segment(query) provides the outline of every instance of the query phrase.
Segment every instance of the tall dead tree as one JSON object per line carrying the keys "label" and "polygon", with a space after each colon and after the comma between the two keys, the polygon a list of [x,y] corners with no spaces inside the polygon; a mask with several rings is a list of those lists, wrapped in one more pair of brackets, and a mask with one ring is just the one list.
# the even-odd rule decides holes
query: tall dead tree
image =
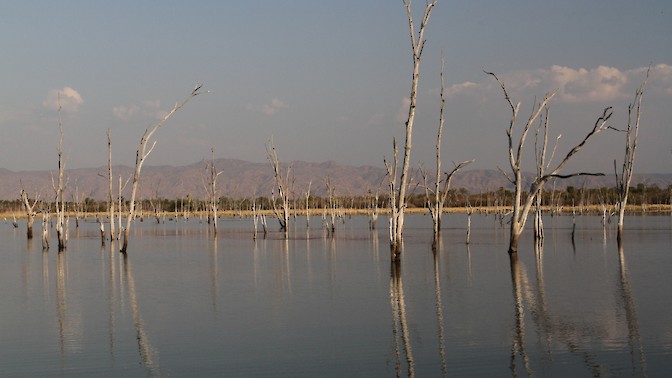
{"label": "tall dead tree", "polygon": [[65,228],[64,230],[65,218],[65,209],[64,192],[65,188],[64,175],[64,167],[62,147],[63,147],[63,136],[64,136],[61,118],[61,114],[60,93],[58,96],[58,121],[59,133],[58,156],[58,176],[55,183],[53,176],[51,177],[52,181],[52,185],[55,195],[56,219],[56,227],[58,243],[58,248],[59,252],[65,250],[67,241],[67,236]]}
{"label": "tall dead tree", "polygon": [[[128,241],[131,224],[135,215],[135,203],[137,191],[141,170],[146,158],[149,156],[156,144],[155,140],[147,151],[147,145],[153,135],[174,113],[180,109],[194,97],[201,94],[202,85],[198,84],[183,102],[175,104],[173,108],[156,124],[151,128],[146,129],[141,138],[139,146],[136,152],[136,160],[132,183],[131,195],[129,203],[129,207],[126,220],[126,225],[123,231],[123,243],[120,252],[125,253],[127,252]],[[118,195],[121,196],[121,190]],[[121,179],[120,184],[121,187]]]}
{"label": "tall dead tree", "polygon": [[627,126],[625,130],[617,130],[624,131],[626,135],[626,143],[623,163],[620,176],[618,173],[616,160],[614,160],[614,167],[618,197],[618,215],[617,238],[618,244],[621,245],[625,211],[627,205],[630,185],[632,179],[639,129],[642,103],[645,84],[648,79],[650,68],[646,72],[646,77],[636,91],[634,101],[628,105],[628,115]]}
{"label": "tall dead tree", "polygon": [[[548,134],[550,115],[550,107],[546,105],[543,111],[543,117],[540,117],[535,134],[535,155],[536,177],[543,177],[553,159],[557,146],[557,144],[561,136],[557,136],[555,145],[548,161],[546,157],[548,144]],[[542,197],[542,187],[539,187],[535,195],[535,201],[534,206],[535,210],[534,225],[534,235],[540,246],[543,240]],[[540,133],[542,134],[540,142]]]}
{"label": "tall dead tree", "polygon": [[215,166],[214,152],[214,148],[211,149],[212,156],[211,161],[207,164],[206,168],[208,175],[208,183],[206,187],[206,192],[208,193],[210,205],[210,213],[212,217],[212,223],[213,231],[215,238],[217,235],[217,224],[218,214],[217,214],[219,198],[217,194],[217,177],[224,172],[220,171],[218,172]]}
{"label": "tall dead tree", "polygon": [[[515,187],[512,216],[510,224],[510,233],[509,254],[515,254],[518,250],[518,242],[524,228],[530,210],[537,196],[541,191],[545,183],[552,178],[568,178],[578,176],[595,175],[604,175],[600,173],[591,173],[581,172],[564,175],[559,173],[562,169],[575,154],[581,150],[589,139],[608,128],[606,123],[613,113],[611,107],[605,108],[593,127],[580,143],[574,146],[554,168],[541,173],[537,171],[525,198],[523,198],[522,157],[526,137],[532,125],[536,123],[543,111],[548,109],[547,104],[554,96],[555,92],[547,94],[541,102],[535,104],[529,117],[524,125],[517,144],[514,147],[513,132],[514,127],[518,120],[520,102],[514,104],[503,82],[494,73],[485,71],[486,74],[492,76],[500,86],[505,98],[511,109],[512,114],[507,130],[509,161],[512,173],[510,176],[503,171],[502,172]],[[548,128],[549,124],[547,116],[541,127]],[[541,163],[545,166],[550,167],[551,162]]]}
{"label": "tall dead tree", "polygon": [[[465,166],[473,162],[475,160],[464,161],[458,164],[454,164],[454,167],[451,172],[442,173],[441,168],[441,152],[442,134],[445,121],[445,117],[444,113],[445,107],[444,84],[444,59],[442,54],[441,60],[440,83],[440,105],[439,124],[437,136],[436,153],[436,170],[434,188],[430,189],[426,172],[421,169],[424,181],[426,199],[433,222],[433,231],[434,241],[433,246],[436,247],[441,227],[441,219],[444,205],[448,195],[453,175]],[[442,178],[445,173],[445,179]]]}
{"label": "tall dead tree", "polygon": [[306,227],[310,229],[310,213],[309,204],[311,188],[312,184],[312,180],[310,180],[308,184],[308,186],[307,190],[304,194],[305,198],[306,220]]}
{"label": "tall dead tree", "polygon": [[[390,206],[391,206],[390,232],[391,256],[393,261],[397,260],[401,252],[402,241],[403,237],[404,217],[406,206],[409,169],[412,144],[412,131],[414,123],[417,99],[417,91],[419,79],[419,74],[420,62],[425,42],[424,35],[426,28],[432,9],[436,4],[436,0],[426,3],[420,27],[417,36],[416,35],[411,9],[411,4],[410,0],[403,0],[407,13],[412,50],[413,64],[411,91],[409,99],[408,117],[405,126],[405,143],[401,174],[398,185],[396,185],[396,177],[389,176],[389,180],[395,184],[390,184],[391,190],[397,191],[396,195],[391,196]],[[395,158],[393,172],[391,172],[390,166],[386,161],[386,167],[388,167],[388,174],[392,173],[397,174],[397,160],[396,141],[393,146],[395,150],[394,154]]]}
{"label": "tall dead tree", "polygon": [[110,127],[107,131],[108,151],[108,206],[110,237],[110,241],[113,241],[115,238],[115,209],[114,205],[115,201],[113,191],[112,157],[111,136]]}
{"label": "tall dead tree", "polygon": [[335,232],[336,210],[337,205],[335,195],[335,187],[331,181],[330,177],[328,175],[325,180],[325,188],[327,193],[329,210],[330,214],[331,226],[330,225],[332,237]]}
{"label": "tall dead tree", "polygon": [[[281,228],[284,232],[286,238],[288,235],[288,228],[291,208],[289,192],[291,166],[288,166],[283,174],[274,144],[273,143],[272,138],[266,145],[267,157],[274,171],[275,186],[272,191],[271,200],[273,207],[274,214],[278,220]],[[275,195],[277,189],[280,203],[280,209],[278,209],[277,201]]]}
{"label": "tall dead tree", "polygon": [[36,196],[31,205],[31,203],[26,192],[22,186],[21,193],[21,199],[27,218],[27,227],[26,231],[27,239],[33,239],[33,225],[35,217],[37,214],[35,210],[35,206],[39,201],[39,195]]}

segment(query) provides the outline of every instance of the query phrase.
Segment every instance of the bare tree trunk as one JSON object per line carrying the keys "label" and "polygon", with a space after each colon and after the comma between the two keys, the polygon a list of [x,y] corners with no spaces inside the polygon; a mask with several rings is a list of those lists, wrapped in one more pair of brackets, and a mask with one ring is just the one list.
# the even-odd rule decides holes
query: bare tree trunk
{"label": "bare tree trunk", "polygon": [[641,110],[644,88],[649,75],[650,66],[646,73],[646,77],[637,90],[633,101],[628,108],[628,120],[626,130],[617,130],[626,132],[626,143],[624,159],[620,177],[616,168],[616,162],[614,159],[614,167],[618,197],[618,213],[617,240],[620,246],[622,238],[625,211],[627,206],[630,185],[633,173],[634,163],[638,137],[638,131],[640,122]]}
{"label": "bare tree trunk", "polygon": [[110,241],[114,240],[115,236],[115,213],[114,206],[113,185],[112,162],[111,132],[109,127],[107,131],[108,147],[108,207],[109,221],[110,237]]}
{"label": "bare tree trunk", "polygon": [[467,245],[470,244],[471,226],[471,216],[473,212],[471,206],[468,206],[467,211],[467,224],[466,243]]}
{"label": "bare tree trunk", "polygon": [[217,172],[215,165],[214,154],[214,148],[211,149],[212,157],[211,161],[206,168],[208,172],[209,176],[208,186],[206,188],[206,192],[208,193],[210,201],[210,209],[212,216],[212,223],[213,231],[215,238],[217,235],[217,225],[218,217],[217,210],[218,204],[217,187],[217,178],[223,171]]}
{"label": "bare tree trunk", "polygon": [[[136,161],[132,184],[131,195],[129,204],[128,215],[126,221],[126,226],[123,230],[123,243],[120,252],[125,253],[127,252],[129,234],[132,221],[135,215],[135,202],[141,170],[145,160],[155,147],[156,142],[155,140],[147,152],[147,145],[153,135],[175,112],[181,108],[194,97],[201,93],[202,85],[199,84],[194,88],[189,96],[181,103],[175,105],[170,112],[165,115],[163,119],[156,124],[150,129],[146,129],[141,138],[139,146],[136,152]],[[121,196],[121,192],[118,194]]]}
{"label": "bare tree trunk", "polygon": [[312,180],[310,181],[309,182],[307,191],[305,194],[305,200],[306,220],[306,227],[310,229],[310,216],[309,203],[311,188],[312,184]]}
{"label": "bare tree trunk", "polygon": [[[267,157],[271,164],[274,171],[275,183],[275,188],[273,189],[271,201],[273,206],[274,213],[280,224],[281,230],[283,230],[286,238],[288,237],[288,229],[290,213],[289,182],[291,167],[287,167],[284,177],[283,178],[277,152],[271,139],[266,145]],[[275,189],[277,189],[281,206],[280,211],[277,207],[275,195]]]}
{"label": "bare tree trunk", "polygon": [[58,248],[59,252],[65,250],[66,246],[67,237],[65,234],[64,226],[65,218],[64,220],[65,204],[63,197],[64,195],[64,166],[62,149],[63,143],[63,131],[61,119],[61,114],[60,95],[59,93],[58,102],[58,121],[59,133],[58,156],[58,174],[57,183],[55,183],[52,175],[52,187],[55,193],[56,218],[56,227],[58,243]]}
{"label": "bare tree trunk", "polygon": [[[403,235],[404,217],[407,201],[406,194],[408,183],[408,177],[412,144],[412,131],[414,123],[417,98],[417,91],[419,79],[419,73],[420,61],[425,42],[424,38],[424,34],[429,17],[433,8],[436,4],[436,0],[426,3],[420,27],[416,38],[411,9],[410,0],[404,0],[403,2],[406,8],[410,33],[413,59],[413,67],[411,89],[408,113],[406,124],[405,143],[401,174],[396,197],[391,203],[392,207],[391,215],[394,219],[390,219],[391,235],[390,233],[391,253],[392,260],[396,261],[400,256]],[[395,158],[394,170],[396,175],[396,169],[397,163]],[[395,156],[397,155],[395,145]]]}
{"label": "bare tree trunk", "polygon": [[254,198],[252,203],[252,207],[253,221],[254,228],[253,239],[255,239],[256,241],[258,229],[258,224],[260,217],[259,211],[258,210],[256,206],[256,198]]}
{"label": "bare tree trunk", "polygon": [[375,194],[371,202],[370,217],[369,223],[369,227],[371,230],[375,230],[377,226],[378,212],[378,203],[379,197],[378,190],[376,190]]}
{"label": "bare tree trunk", "polygon": [[39,200],[39,195],[36,194],[36,197],[32,203],[29,200],[26,192],[23,188],[23,184],[21,183],[22,188],[21,191],[21,198],[27,218],[27,239],[30,240],[33,238],[33,225],[36,214],[35,207]]}
{"label": "bare tree trunk", "polygon": [[522,155],[527,134],[532,126],[545,110],[546,114],[540,126],[544,128],[546,133],[549,126],[549,110],[548,103],[554,96],[555,92],[547,94],[542,101],[534,106],[531,114],[526,122],[514,152],[513,131],[514,125],[516,124],[520,107],[520,101],[515,106],[507,91],[504,84],[494,73],[485,71],[485,73],[495,78],[500,86],[512,112],[511,120],[507,129],[509,161],[512,172],[511,176],[501,171],[515,187],[512,216],[510,227],[510,233],[509,254],[517,253],[519,239],[524,228],[530,210],[536,198],[540,194],[544,184],[552,178],[568,178],[578,176],[601,176],[603,173],[588,173],[582,172],[563,175],[559,173],[571,158],[582,149],[585,144],[590,138],[607,129],[606,123],[613,113],[611,107],[605,108],[602,115],[598,118],[593,127],[583,140],[572,148],[550,173],[545,173],[552,161],[545,162],[545,147],[537,151],[537,163],[538,169],[524,202],[522,196],[523,191],[522,184]]}
{"label": "bare tree trunk", "polygon": [[48,211],[44,211],[42,214],[42,247],[43,251],[45,251],[49,249],[48,233],[48,222],[49,216]]}
{"label": "bare tree trunk", "polygon": [[442,54],[441,60],[440,83],[440,112],[436,148],[436,169],[433,196],[429,187],[426,173],[421,169],[425,184],[425,193],[429,210],[433,221],[433,247],[438,240],[441,227],[441,220],[443,209],[450,187],[451,182],[453,175],[463,167],[473,161],[465,161],[455,166],[450,173],[446,172],[446,178],[443,182],[443,189],[441,186],[442,181],[441,178],[442,174],[441,169],[441,151],[442,133],[445,120],[444,112],[445,108],[444,85],[444,59]]}
{"label": "bare tree trunk", "polygon": [[327,192],[328,198],[328,202],[330,210],[331,227],[331,231],[332,237],[335,232],[336,205],[335,200],[335,189],[331,182],[329,176],[327,176],[325,184]]}

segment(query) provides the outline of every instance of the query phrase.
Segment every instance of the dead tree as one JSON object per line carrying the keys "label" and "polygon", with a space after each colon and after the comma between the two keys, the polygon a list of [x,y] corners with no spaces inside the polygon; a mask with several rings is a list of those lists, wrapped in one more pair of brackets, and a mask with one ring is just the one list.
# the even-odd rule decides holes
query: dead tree
{"label": "dead tree", "polygon": [[[278,220],[281,228],[285,233],[286,238],[288,235],[288,227],[290,215],[290,207],[289,186],[291,167],[288,166],[283,174],[274,144],[271,139],[266,145],[267,157],[274,171],[275,185],[272,191],[271,198],[274,214]],[[278,194],[281,208],[279,210],[275,198],[276,189]]]}
{"label": "dead tree", "polygon": [[42,239],[41,237],[43,251],[49,250],[48,232],[49,214],[48,210],[44,210],[43,212],[42,210]]}
{"label": "dead tree", "polygon": [[638,131],[640,123],[641,110],[644,88],[649,75],[650,67],[646,74],[646,77],[637,90],[633,102],[629,104],[627,126],[625,130],[618,130],[626,133],[626,143],[623,163],[620,176],[618,173],[616,160],[614,160],[614,169],[616,180],[616,185],[618,196],[618,215],[617,238],[618,244],[621,245],[625,211],[627,204],[630,184],[632,179],[638,136]]}
{"label": "dead tree", "polygon": [[21,193],[21,198],[23,205],[27,218],[27,239],[33,239],[33,225],[35,217],[37,214],[35,210],[35,206],[39,201],[39,195],[36,195],[35,199],[33,200],[32,205],[26,192],[22,186]]}
{"label": "dead tree", "polygon": [[[613,113],[611,107],[605,108],[593,127],[580,143],[574,146],[556,166],[548,173],[544,172],[541,174],[537,171],[528,191],[527,197],[523,199],[522,166],[522,155],[526,137],[532,125],[536,123],[542,113],[547,107],[548,102],[553,98],[555,92],[547,94],[541,102],[535,104],[529,117],[525,123],[516,147],[514,146],[513,135],[513,129],[518,120],[518,115],[520,107],[520,101],[515,106],[503,83],[493,72],[483,71],[495,79],[502,89],[504,96],[511,109],[512,114],[507,130],[509,159],[512,175],[502,172],[515,187],[512,216],[510,224],[510,233],[509,254],[515,254],[518,250],[518,242],[524,228],[530,210],[537,196],[541,191],[545,183],[552,178],[568,178],[577,176],[596,175],[604,175],[600,173],[591,173],[581,172],[564,175],[560,174],[561,170],[575,154],[581,150],[590,138],[607,129],[606,123]],[[546,128],[550,127],[547,116],[541,127]],[[541,163],[549,168],[551,162]]]}
{"label": "dead tree", "polygon": [[[201,84],[195,87],[187,98],[183,102],[175,104],[173,108],[156,124],[150,129],[146,129],[141,138],[136,154],[136,162],[133,176],[131,194],[126,221],[126,225],[123,231],[123,243],[120,250],[123,254],[127,252],[128,241],[131,224],[135,215],[135,202],[140,175],[142,167],[146,159],[152,151],[156,144],[155,140],[147,151],[147,145],[154,133],[177,111],[181,108],[194,97],[200,94]],[[118,195],[121,196],[121,190]],[[121,179],[120,184],[121,187]]]}
{"label": "dead tree", "polygon": [[113,241],[115,238],[115,210],[114,203],[115,203],[113,191],[112,157],[111,134],[110,127],[107,131],[108,151],[108,206],[110,237],[110,241]]}
{"label": "dead tree", "polygon": [[52,185],[55,195],[56,219],[56,228],[58,243],[58,252],[65,250],[67,241],[66,229],[64,231],[65,217],[65,209],[64,192],[65,188],[64,175],[64,167],[62,147],[63,147],[63,137],[64,135],[62,125],[61,116],[60,93],[58,99],[58,121],[59,133],[58,156],[58,176],[55,183],[53,176],[51,177],[52,181]]}
{"label": "dead tree", "polygon": [[430,189],[426,172],[421,169],[424,181],[425,193],[428,206],[433,222],[433,233],[434,241],[433,246],[435,247],[439,236],[441,225],[441,220],[443,209],[450,187],[453,175],[465,166],[473,162],[475,160],[464,161],[458,164],[454,164],[454,169],[450,172],[445,172],[445,179],[442,179],[441,162],[441,150],[442,134],[445,121],[445,117],[444,112],[445,108],[444,85],[444,59],[442,55],[441,60],[440,83],[440,105],[439,124],[437,136],[436,153],[436,170],[434,188]]}
{"label": "dead tree", "polygon": [[[407,206],[407,191],[411,149],[412,145],[412,130],[414,125],[419,77],[420,62],[425,42],[424,38],[424,34],[432,9],[436,4],[436,0],[426,3],[425,8],[418,33],[416,38],[416,34],[412,16],[410,0],[403,0],[407,13],[411,42],[413,61],[413,67],[411,89],[409,100],[408,116],[405,126],[405,143],[401,174],[398,185],[396,185],[396,177],[389,176],[390,181],[395,183],[390,185],[392,189],[397,191],[396,195],[391,196],[391,215],[394,219],[390,220],[391,233],[390,234],[391,254],[392,260],[397,260],[401,251],[402,240],[403,236],[404,218],[405,210]],[[396,176],[397,170],[397,160],[396,143],[393,143],[395,151],[394,173]],[[388,173],[391,173],[389,167],[387,162]]]}
{"label": "dead tree", "polygon": [[305,193],[305,199],[306,219],[306,227],[310,229],[310,215],[309,204],[311,188],[312,184],[312,180],[310,180],[308,186],[307,190]]}
{"label": "dead tree", "polygon": [[[556,138],[556,142],[550,157],[547,162],[546,156],[548,143],[548,134],[550,115],[550,108],[546,105],[543,111],[543,118],[539,117],[539,122],[535,134],[535,155],[536,177],[543,177],[553,159],[556,150],[560,135]],[[541,247],[544,234],[543,231],[542,206],[542,187],[538,187],[535,197],[534,237]],[[541,145],[539,139],[541,132],[542,136]]]}
{"label": "dead tree", "polygon": [[375,230],[377,225],[377,221],[379,213],[378,212],[378,207],[379,193],[377,188],[375,194],[372,193],[370,189],[367,191],[368,195],[367,206],[370,206],[369,211],[369,230]]}
{"label": "dead tree", "polygon": [[325,182],[325,187],[327,192],[331,223],[331,231],[332,237],[335,232],[336,211],[337,205],[335,197],[335,188],[331,181],[330,177],[327,175]]}
{"label": "dead tree", "polygon": [[217,172],[215,165],[214,154],[214,148],[211,149],[212,157],[211,161],[207,164],[206,169],[209,175],[208,179],[208,183],[206,187],[206,192],[208,193],[210,205],[210,213],[212,217],[212,225],[215,238],[217,235],[217,219],[218,217],[217,210],[219,199],[217,192],[217,177],[224,172],[222,171]]}

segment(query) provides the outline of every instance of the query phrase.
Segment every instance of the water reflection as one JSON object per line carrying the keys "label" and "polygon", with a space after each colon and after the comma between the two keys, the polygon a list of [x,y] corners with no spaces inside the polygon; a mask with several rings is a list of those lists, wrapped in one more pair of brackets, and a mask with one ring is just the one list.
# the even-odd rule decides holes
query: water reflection
{"label": "water reflection", "polygon": [[625,313],[628,332],[628,344],[630,352],[633,376],[647,376],[647,367],[644,349],[639,329],[639,323],[634,299],[634,295],[631,286],[622,243],[618,243],[619,273],[618,297],[622,300]]}
{"label": "water reflection", "polygon": [[517,254],[510,254],[510,261],[513,297],[514,309],[514,332],[511,343],[510,368],[513,376],[518,376],[518,370],[517,361],[520,359],[528,376],[532,375],[532,371],[529,358],[525,349],[525,318],[524,297],[526,292],[528,292],[528,281],[526,272],[519,261]]}
{"label": "water reflection", "polygon": [[57,296],[57,317],[59,329],[59,336],[61,357],[64,361],[65,358],[65,332],[66,298],[66,284],[65,279],[66,275],[65,268],[65,252],[59,251],[56,256],[57,274],[56,286]]}
{"label": "water reflection", "polygon": [[[594,327],[582,327],[574,323],[572,319],[553,316],[547,303],[543,269],[543,251],[542,244],[538,242],[535,246],[535,258],[537,275],[536,284],[536,295],[530,284],[524,264],[518,261],[518,256],[510,256],[514,303],[514,336],[512,340],[510,368],[514,376],[518,376],[517,360],[522,361],[525,372],[528,376],[534,375],[529,356],[526,349],[526,330],[525,313],[530,315],[539,344],[537,348],[545,353],[547,363],[552,363],[555,353],[566,351],[578,356],[593,376],[601,376],[605,374],[605,367],[597,361],[596,356],[583,346],[601,338]],[[553,344],[553,340],[558,340],[561,344],[558,351]]]}
{"label": "water reflection", "polygon": [[154,349],[146,333],[143,320],[140,312],[134,278],[132,272],[130,260],[126,254],[122,254],[123,268],[124,277],[128,288],[128,293],[131,309],[133,316],[139,355],[142,363],[147,369],[152,376],[160,376],[158,354]]}
{"label": "water reflection", "polygon": [[109,250],[105,252],[105,244],[101,246],[102,255],[107,254],[107,258],[102,257],[103,265],[107,260],[108,264],[107,270],[108,288],[107,292],[108,312],[108,322],[107,326],[108,330],[108,342],[110,357],[113,363],[115,360],[115,340],[114,336],[115,332],[115,310],[114,305],[116,302],[116,293],[115,288],[117,287],[116,282],[116,252],[114,239],[109,244]]}
{"label": "water reflection", "polygon": [[323,239],[319,228],[297,230],[294,239],[260,238],[252,244],[251,236],[238,234],[239,222],[214,239],[167,224],[145,238],[146,251],[122,258],[113,242],[101,247],[98,236],[81,225],[80,240],[73,240],[65,253],[40,253],[40,242],[24,254],[25,241],[7,231],[20,251],[4,253],[3,285],[8,299],[19,298],[6,307],[3,318],[7,354],[0,371],[19,371],[21,376],[35,376],[27,360],[56,375],[108,374],[113,375],[215,375],[217,369],[231,375],[297,375],[316,376],[325,371],[341,376],[355,375],[442,376],[489,376],[512,375],[571,376],[658,375],[669,370],[669,299],[645,288],[664,287],[665,267],[669,265],[669,224],[657,235],[647,229],[638,235],[647,241],[617,249],[612,237],[605,244],[602,227],[595,222],[576,238],[577,254],[572,254],[570,217],[552,219],[559,224],[547,229],[543,247],[530,244],[509,262],[503,252],[506,239],[491,242],[500,231],[491,229],[488,219],[481,219],[469,245],[462,243],[463,232],[448,227],[431,255],[431,233],[418,227],[409,229],[404,260],[397,264],[390,263],[387,249],[379,251],[387,233],[346,227],[340,232]]}
{"label": "water reflection", "polygon": [[[210,263],[210,281],[211,302],[213,314],[214,317],[217,318],[218,311],[217,307],[218,289],[218,240],[216,237],[211,240]],[[256,238],[255,240],[255,247],[256,245]]]}
{"label": "water reflection", "polygon": [[401,263],[399,260],[391,261],[390,295],[390,299],[392,311],[393,327],[393,343],[395,358],[395,370],[397,376],[401,376],[403,369],[403,362],[402,357],[405,357],[408,377],[413,377],[415,373],[414,368],[414,361],[409,332],[406,311],[406,305],[401,270]]}
{"label": "water reflection", "polygon": [[[535,364],[546,364],[550,367],[557,356],[566,352],[576,356],[594,377],[613,374],[610,364],[599,359],[590,346],[595,343],[600,343],[608,338],[602,329],[609,319],[598,319],[596,325],[585,324],[585,319],[573,319],[552,313],[548,304],[544,274],[544,255],[541,243],[535,245],[536,280],[533,288],[524,265],[516,255],[511,255],[510,260],[512,287],[514,323],[511,342],[510,369],[513,376],[524,373],[529,376],[536,374],[527,348],[541,352],[546,357],[540,361],[534,359]],[[622,246],[618,250],[619,264],[619,276],[617,290],[617,298],[622,302],[628,333],[627,343],[630,349],[632,376],[647,376],[647,366],[634,299]],[[536,344],[527,333],[531,328],[536,336]],[[544,371],[545,367],[536,367]]]}
{"label": "water reflection", "polygon": [[443,307],[441,299],[441,291],[440,274],[439,257],[442,251],[443,246],[441,241],[439,241],[438,250],[434,250],[434,277],[435,289],[436,311],[437,324],[438,342],[438,347],[441,366],[442,376],[447,377],[447,370],[445,346],[445,335],[443,313]]}

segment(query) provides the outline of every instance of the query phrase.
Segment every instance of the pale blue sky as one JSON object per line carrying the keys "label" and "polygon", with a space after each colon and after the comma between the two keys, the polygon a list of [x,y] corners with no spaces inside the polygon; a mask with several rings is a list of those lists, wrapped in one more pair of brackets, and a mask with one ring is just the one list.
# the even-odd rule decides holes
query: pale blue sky
{"label": "pale blue sky", "polygon": [[[408,25],[402,1],[27,1],[3,2],[0,6],[0,75],[3,85],[0,94],[0,167],[15,170],[55,170],[57,126],[52,96],[61,91],[68,168],[106,165],[106,129],[112,128],[114,163],[132,164],[141,132],[200,82],[211,92],[196,98],[156,133],[158,143],[147,164],[189,164],[208,157],[213,146],[216,156],[265,162],[264,143],[273,136],[281,160],[334,161],[347,164],[383,166],[383,158],[391,156],[391,138],[403,136],[404,100],[409,96],[411,61]],[[654,64],[645,95],[636,171],[672,173],[672,4],[668,1],[500,1],[454,2],[440,0],[429,21],[421,70],[420,93],[412,156],[414,164],[433,165],[435,136],[438,119],[439,55],[444,50],[448,96],[443,154],[446,162],[477,159],[471,168],[507,168],[505,131],[509,118],[507,105],[496,85],[482,72],[483,68],[500,74],[526,115],[534,99],[553,89],[560,90],[552,103],[552,135],[563,134],[558,153],[563,153],[586,133],[605,106],[614,106],[613,127],[624,128],[628,105],[649,64]],[[623,134],[608,132],[589,143],[570,169],[612,172],[614,159],[622,159]],[[412,3],[418,26],[424,0]]]}

